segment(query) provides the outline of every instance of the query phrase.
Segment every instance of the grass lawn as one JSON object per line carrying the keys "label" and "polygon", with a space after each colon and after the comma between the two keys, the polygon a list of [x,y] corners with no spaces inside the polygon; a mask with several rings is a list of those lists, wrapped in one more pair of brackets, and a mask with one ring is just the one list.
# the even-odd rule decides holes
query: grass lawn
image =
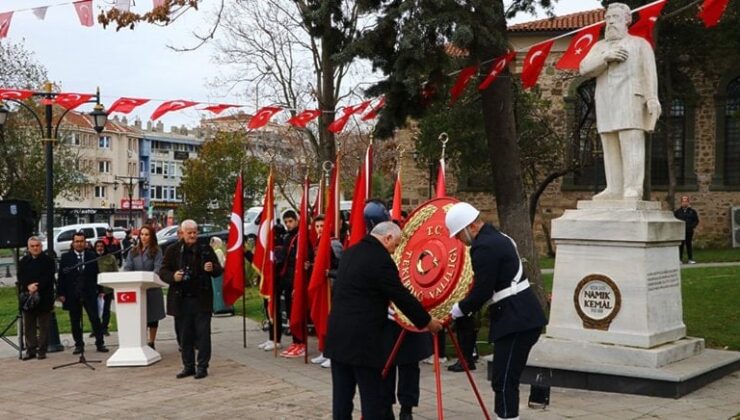
{"label": "grass lawn", "polygon": [[[0,332],[13,320],[17,313],[17,299],[15,287],[0,287]],[[55,311],[60,333],[71,333],[71,330],[68,313],[60,308],[56,308]],[[110,331],[117,331],[116,315],[112,312],[109,328]],[[86,332],[91,332],[90,324],[85,314],[83,324]],[[16,325],[13,325],[5,335],[11,336],[16,335]]]}

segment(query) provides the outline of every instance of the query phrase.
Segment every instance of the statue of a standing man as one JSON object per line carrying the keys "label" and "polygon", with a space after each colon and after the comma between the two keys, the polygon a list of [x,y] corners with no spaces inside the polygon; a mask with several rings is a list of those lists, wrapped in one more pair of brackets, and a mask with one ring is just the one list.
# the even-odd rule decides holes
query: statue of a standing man
{"label": "statue of a standing man", "polygon": [[631,22],[631,12],[629,7],[622,3],[610,3],[606,11],[605,39],[596,43],[580,64],[580,75],[596,78],[595,102],[596,106],[597,129],[601,137],[607,186],[605,190],[594,196],[594,200],[641,200],[643,193],[643,184],[645,172],[645,148],[644,133],[653,131],[662,109],[658,99],[657,75],[654,54],[651,46],[645,39],[628,34],[628,27]]}

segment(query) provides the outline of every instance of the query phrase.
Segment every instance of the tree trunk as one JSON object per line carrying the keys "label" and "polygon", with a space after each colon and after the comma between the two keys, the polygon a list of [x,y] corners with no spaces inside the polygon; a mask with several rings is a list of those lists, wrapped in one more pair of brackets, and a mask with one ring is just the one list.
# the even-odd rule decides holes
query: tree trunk
{"label": "tree trunk", "polygon": [[336,103],[334,74],[335,72],[335,65],[332,57],[334,48],[331,44],[331,22],[325,23],[325,35],[322,39],[321,46],[321,88],[320,95],[318,99],[320,109],[324,111],[320,116],[319,127],[319,142],[318,165],[319,171],[324,161],[334,162],[336,155],[336,150],[335,135],[327,129],[334,119]]}
{"label": "tree trunk", "polygon": [[523,184],[519,147],[517,142],[513,102],[513,95],[510,77],[501,77],[489,88],[482,92],[482,106],[484,117],[486,135],[492,168],[494,191],[501,230],[515,238],[521,256],[529,263],[525,265],[528,278],[532,284],[543,308],[547,309],[546,299],[539,267],[538,257],[534,244],[532,225],[529,218],[529,207]]}

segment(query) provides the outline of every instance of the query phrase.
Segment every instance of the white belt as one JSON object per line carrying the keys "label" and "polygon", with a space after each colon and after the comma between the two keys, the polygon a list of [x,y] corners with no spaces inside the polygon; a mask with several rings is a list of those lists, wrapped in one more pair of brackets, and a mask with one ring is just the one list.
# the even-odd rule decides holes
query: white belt
{"label": "white belt", "polygon": [[523,281],[518,283],[500,291],[494,293],[492,300],[491,298],[491,303],[495,303],[501,300],[516,294],[530,287],[530,284],[528,280]]}

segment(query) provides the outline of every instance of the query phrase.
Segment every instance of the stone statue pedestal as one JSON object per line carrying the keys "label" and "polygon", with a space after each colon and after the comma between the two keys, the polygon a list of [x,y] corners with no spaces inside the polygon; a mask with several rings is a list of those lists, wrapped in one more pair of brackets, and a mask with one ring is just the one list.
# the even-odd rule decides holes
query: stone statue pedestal
{"label": "stone statue pedestal", "polygon": [[682,315],[681,280],[680,263],[677,248],[684,236],[684,225],[669,211],[661,211],[659,202],[637,201],[579,201],[576,210],[566,210],[565,214],[552,222],[552,237],[557,246],[549,324],[544,335],[532,350],[523,382],[531,381],[542,368],[553,369],[552,385],[608,391],[671,397],[681,396],[715,379],[718,367],[740,368],[740,353],[704,350],[704,339],[687,337]]}

